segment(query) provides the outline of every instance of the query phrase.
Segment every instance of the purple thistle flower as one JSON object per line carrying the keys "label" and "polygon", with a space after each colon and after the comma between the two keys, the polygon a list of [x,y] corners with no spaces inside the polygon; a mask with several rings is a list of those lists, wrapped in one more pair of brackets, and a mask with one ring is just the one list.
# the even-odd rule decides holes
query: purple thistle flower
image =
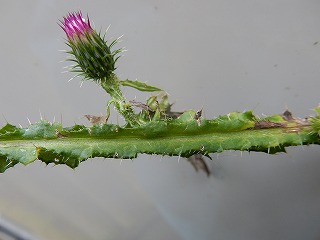
{"label": "purple thistle flower", "polygon": [[69,40],[74,39],[76,38],[74,37],[80,37],[86,34],[87,33],[89,33],[94,30],[91,28],[90,23],[89,17],[87,17],[87,23],[86,21],[82,16],[82,15],[81,11],[73,13],[69,13],[65,18],[64,16],[63,21],[60,21],[61,23],[60,27],[64,30]]}
{"label": "purple thistle flower", "polygon": [[85,79],[91,79],[99,82],[106,81],[114,75],[113,73],[116,68],[115,64],[118,58],[116,55],[121,52],[121,49],[111,51],[112,46],[117,43],[117,40],[112,41],[109,45],[105,39],[105,36],[98,33],[91,27],[89,17],[86,19],[82,17],[81,11],[78,12],[68,13],[68,15],[61,20],[59,25],[63,29],[67,36],[67,45],[72,49],[68,53],[74,56],[71,60],[76,63],[72,68],[71,71],[76,72]]}

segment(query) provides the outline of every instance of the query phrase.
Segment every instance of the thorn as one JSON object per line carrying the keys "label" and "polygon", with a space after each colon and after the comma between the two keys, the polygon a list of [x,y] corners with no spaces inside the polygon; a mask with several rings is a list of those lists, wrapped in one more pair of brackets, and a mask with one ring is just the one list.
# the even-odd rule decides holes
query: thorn
{"label": "thorn", "polygon": [[68,82],[69,82],[73,80],[76,76],[73,77],[68,80]]}
{"label": "thorn", "polygon": [[122,35],[117,38],[116,39],[117,43],[122,41],[122,39],[121,38],[125,35]]}
{"label": "thorn", "polygon": [[107,33],[111,25],[110,23],[105,32],[106,33]]}
{"label": "thorn", "polygon": [[41,120],[43,120],[43,117],[40,110],[39,109],[40,119]]}
{"label": "thorn", "polygon": [[2,113],[2,116],[4,119],[7,124],[8,122],[4,115]]}
{"label": "thorn", "polygon": [[30,126],[32,124],[29,118],[27,116],[27,119],[29,123]]}

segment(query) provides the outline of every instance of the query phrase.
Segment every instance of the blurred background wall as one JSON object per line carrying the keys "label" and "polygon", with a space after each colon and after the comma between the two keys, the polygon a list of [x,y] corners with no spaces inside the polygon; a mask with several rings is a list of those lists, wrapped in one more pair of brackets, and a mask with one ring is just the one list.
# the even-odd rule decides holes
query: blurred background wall
{"label": "blurred background wall", "polygon": [[[5,117],[0,121],[3,126],[7,120],[12,124],[25,126],[40,119],[40,114],[51,121],[55,118],[66,126],[76,123],[89,124],[82,118],[84,114],[103,115],[108,96],[92,82],[84,82],[80,88],[80,79],[69,80],[73,75],[69,73],[61,74],[69,63],[61,62],[67,57],[61,50],[66,49],[64,33],[56,23],[70,11],[82,10],[84,16],[88,13],[95,28],[104,31],[109,25],[108,38],[115,38],[124,35],[119,46],[128,49],[118,63],[118,75],[123,78],[138,79],[167,90],[176,110],[204,108],[204,117],[210,118],[233,111],[253,110],[257,115],[279,113],[288,108],[297,116],[303,117],[313,114],[311,109],[319,104],[320,48],[320,2],[313,0],[272,0],[266,1],[246,0],[242,1],[208,0],[164,1],[156,0],[84,1],[38,0],[22,1],[15,0],[0,2],[1,37],[0,42],[0,64],[1,78],[0,113]],[[320,163],[318,146],[288,148],[288,153],[271,156],[261,153],[251,153],[229,152],[212,156],[214,160],[207,162],[214,174],[209,178],[203,173],[196,173],[189,163],[174,157],[165,157],[141,155],[133,161],[122,161],[107,159],[95,159],[84,162],[75,170],[62,166],[47,166],[39,161],[26,167],[18,165],[0,175],[0,215],[42,239],[151,239],[198,240],[221,239],[225,240],[268,239],[320,239]],[[147,96],[130,90],[125,90],[126,98],[144,101]],[[113,114],[111,122],[116,123],[120,120]]]}

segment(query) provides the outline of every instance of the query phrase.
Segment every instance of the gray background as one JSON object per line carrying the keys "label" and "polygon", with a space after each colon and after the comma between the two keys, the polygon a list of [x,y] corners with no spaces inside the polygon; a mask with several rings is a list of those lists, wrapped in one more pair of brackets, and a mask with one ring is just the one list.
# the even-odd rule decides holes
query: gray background
{"label": "gray background", "polygon": [[[108,38],[116,38],[124,33],[123,42],[118,45],[128,50],[118,63],[118,75],[123,78],[139,79],[167,90],[172,101],[176,101],[175,110],[196,109],[203,107],[205,117],[210,118],[233,111],[254,110],[257,115],[279,113],[288,108],[297,116],[308,116],[319,102],[320,50],[320,2],[315,0],[271,0],[267,1],[247,0],[173,1],[147,0],[97,1],[32,0],[26,1],[1,1],[0,16],[1,23],[0,54],[1,85],[0,110],[3,117],[0,124],[4,125],[7,119],[11,124],[28,126],[28,117],[32,123],[40,119],[40,114],[49,120],[62,120],[65,126],[88,123],[81,117],[86,114],[103,114],[108,96],[92,82],[85,82],[80,89],[80,78],[67,83],[73,74],[68,73],[62,74],[66,55],[58,50],[67,49],[64,43],[64,33],[56,23],[69,11],[81,10],[84,14],[88,13],[96,28],[104,30],[111,24],[108,34]],[[133,161],[123,161],[96,159],[86,161],[74,170],[61,166],[47,166],[40,162],[26,166],[17,166],[0,175],[0,212],[2,217],[8,219],[31,232],[40,239],[172,239],[176,240],[211,239],[320,239],[320,164],[317,146],[288,148],[288,153],[271,156],[261,153],[251,153],[229,152],[213,156],[214,160],[207,162],[215,175],[209,178],[203,173],[196,173],[188,163],[182,159],[142,155]],[[147,96],[130,90],[125,90],[127,98],[144,101]],[[113,114],[111,122],[121,121]]]}

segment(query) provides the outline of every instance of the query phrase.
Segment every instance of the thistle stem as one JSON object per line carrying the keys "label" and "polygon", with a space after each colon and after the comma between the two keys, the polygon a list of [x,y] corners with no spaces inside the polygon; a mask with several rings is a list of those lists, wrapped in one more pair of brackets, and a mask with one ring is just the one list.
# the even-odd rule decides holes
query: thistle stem
{"label": "thistle stem", "polygon": [[315,144],[320,144],[319,132],[320,116],[309,118],[303,120],[292,118],[285,120],[281,115],[275,115],[260,120],[250,112],[238,113],[233,113],[213,119],[202,119],[200,126],[194,117],[195,111],[187,111],[179,119],[152,121],[141,126],[130,128],[109,124],[97,124],[90,127],[77,125],[65,128],[59,123],[50,123],[43,120],[24,129],[7,124],[0,129],[0,173],[18,163],[26,165],[38,159],[48,164],[65,164],[73,168],[77,167],[79,163],[89,158],[99,157],[127,159],[136,158],[138,154],[154,154],[184,157],[188,158],[196,153],[208,156],[212,153],[218,153],[229,150],[265,152],[271,154],[285,151],[285,147],[292,146]]}
{"label": "thistle stem", "polygon": [[120,89],[119,85],[119,81],[116,75],[112,74],[108,79],[105,79],[100,83],[103,89],[111,96],[112,100],[112,101],[118,112],[122,115],[126,122],[128,124],[132,127],[139,126],[145,123],[134,113],[134,112],[130,104],[125,99]]}

